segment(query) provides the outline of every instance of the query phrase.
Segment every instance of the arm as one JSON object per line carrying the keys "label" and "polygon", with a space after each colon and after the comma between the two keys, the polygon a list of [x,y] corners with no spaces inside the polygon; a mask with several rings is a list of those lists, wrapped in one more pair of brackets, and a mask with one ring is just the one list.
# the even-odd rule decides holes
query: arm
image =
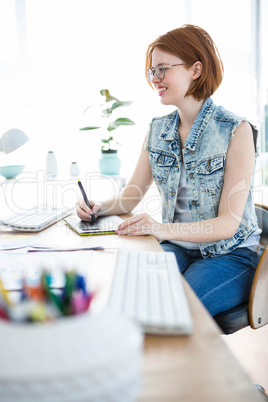
{"label": "arm", "polygon": [[234,235],[241,221],[253,176],[255,164],[255,154],[253,140],[252,130],[250,126],[247,122],[242,122],[234,133],[234,137],[230,143],[227,153],[224,176],[224,182],[220,202],[218,216],[215,218],[198,222],[161,224],[156,222],[146,214],[130,218],[119,226],[119,234],[125,234],[129,233],[133,235],[151,234],[155,236],[160,240],[176,240],[196,242],[206,242],[226,239]]}
{"label": "arm", "polygon": [[[93,205],[93,211],[96,216],[107,215],[116,215],[125,214],[131,212],[138,204],[140,202],[147,191],[153,180],[150,164],[148,151],[143,147],[140,154],[136,167],[128,184],[117,197],[97,203],[93,201],[89,202]],[[88,208],[83,200],[81,200],[76,211],[80,219],[87,220],[91,220],[92,211]]]}
{"label": "arm", "polygon": [[130,180],[127,185],[123,190],[121,194],[115,199],[108,200],[101,203],[100,215],[115,214],[123,214],[131,212],[139,203],[142,199],[146,193],[149,187],[152,183],[152,176],[148,152],[147,150],[142,149],[135,169]]}

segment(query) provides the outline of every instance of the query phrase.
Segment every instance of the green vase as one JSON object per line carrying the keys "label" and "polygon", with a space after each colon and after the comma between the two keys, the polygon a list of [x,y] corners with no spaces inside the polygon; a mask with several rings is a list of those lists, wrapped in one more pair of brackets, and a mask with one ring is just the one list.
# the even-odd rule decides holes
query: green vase
{"label": "green vase", "polygon": [[99,169],[101,174],[110,175],[119,175],[120,171],[121,162],[117,154],[117,150],[105,150],[101,151],[101,158],[99,161]]}

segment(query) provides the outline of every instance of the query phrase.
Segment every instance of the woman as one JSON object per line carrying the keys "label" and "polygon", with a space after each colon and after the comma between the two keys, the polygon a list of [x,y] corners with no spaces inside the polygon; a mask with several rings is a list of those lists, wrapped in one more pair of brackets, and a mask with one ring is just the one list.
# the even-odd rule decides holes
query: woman
{"label": "woman", "polygon": [[[222,61],[210,36],[201,28],[191,25],[185,25],[159,37],[148,47],[146,59],[147,81],[157,92],[162,104],[175,106],[176,110],[169,115],[153,119],[135,170],[127,186],[117,198],[99,203],[92,202],[95,215],[128,213],[138,204],[154,179],[162,198],[162,223],[157,222],[146,213],[134,216],[120,224],[117,231],[118,235],[154,235],[160,242],[165,251],[174,251],[180,270],[212,316],[248,300],[251,284],[258,261],[259,236],[260,236],[251,193],[255,162],[255,153],[256,131],[246,120],[214,104],[211,97],[222,81],[223,69]],[[78,216],[84,220],[91,220],[92,211],[81,201],[77,210]]]}

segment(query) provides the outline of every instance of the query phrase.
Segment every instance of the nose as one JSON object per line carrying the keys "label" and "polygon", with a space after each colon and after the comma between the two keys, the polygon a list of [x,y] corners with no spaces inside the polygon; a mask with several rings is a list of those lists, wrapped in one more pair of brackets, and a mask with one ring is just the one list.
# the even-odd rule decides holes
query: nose
{"label": "nose", "polygon": [[155,72],[154,74],[151,82],[154,84],[158,83],[162,80],[161,79],[160,80],[156,74]]}

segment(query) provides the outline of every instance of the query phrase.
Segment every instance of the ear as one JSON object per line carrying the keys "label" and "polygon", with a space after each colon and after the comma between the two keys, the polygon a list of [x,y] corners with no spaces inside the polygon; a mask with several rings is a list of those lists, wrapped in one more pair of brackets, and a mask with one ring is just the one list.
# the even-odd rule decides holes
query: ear
{"label": "ear", "polygon": [[195,80],[201,76],[202,72],[202,62],[200,61],[198,61],[193,64],[193,79]]}

